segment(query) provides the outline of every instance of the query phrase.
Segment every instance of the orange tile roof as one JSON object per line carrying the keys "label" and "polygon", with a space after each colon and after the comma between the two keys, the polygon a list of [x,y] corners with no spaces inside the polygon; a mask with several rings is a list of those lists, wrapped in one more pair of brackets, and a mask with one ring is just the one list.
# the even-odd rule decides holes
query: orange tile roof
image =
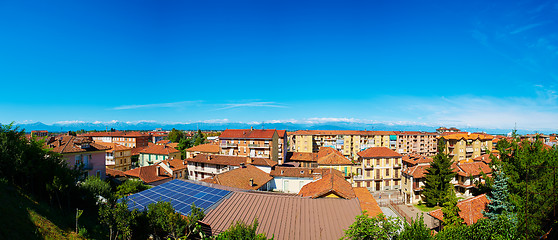
{"label": "orange tile roof", "polygon": [[226,129],[219,137],[219,139],[239,139],[237,138],[244,139],[272,139],[274,134],[277,131],[274,129],[265,129],[261,130],[255,129]]}
{"label": "orange tile roof", "polygon": [[415,165],[417,166],[410,167],[405,170],[404,170],[401,172],[411,176],[416,179],[420,178],[424,178],[428,168],[431,166],[429,165]]}
{"label": "orange tile roof", "polygon": [[109,168],[106,168],[106,174],[107,176],[116,177],[124,177],[126,176],[123,171],[118,170]]}
{"label": "orange tile roof", "polygon": [[355,198],[356,196],[351,184],[342,177],[335,174],[327,174],[320,179],[320,180],[313,182],[307,184],[302,187],[298,194],[303,197],[317,198],[324,197],[330,194],[334,194],[342,198],[349,199]]}
{"label": "orange tile roof", "polygon": [[362,157],[365,158],[376,158],[395,157],[402,157],[402,155],[388,148],[384,147],[372,147],[358,153],[357,154]]}
{"label": "orange tile roof", "polygon": [[[132,155],[139,155],[141,151],[147,148],[148,146],[141,146],[143,147],[138,147],[132,148]],[[153,144],[148,145],[150,146],[151,145]]]}
{"label": "orange tile roof", "polygon": [[468,162],[466,163],[460,163],[452,165],[452,167],[458,167],[453,169],[455,173],[456,171],[458,175],[466,177],[471,176],[477,176],[481,174],[482,171],[486,174],[492,173],[492,170],[486,163],[482,162]]}
{"label": "orange tile roof", "polygon": [[151,145],[144,149],[139,152],[142,153],[149,154],[164,155],[168,155],[172,153],[179,153],[180,151],[176,149],[169,146],[164,145],[160,145],[154,144],[155,145]]}
{"label": "orange tile roof", "polygon": [[[46,147],[51,148],[52,151],[64,154],[67,153],[90,152],[95,151],[104,151],[108,149],[107,147],[94,143],[87,138],[71,136],[72,135],[61,135],[50,139],[48,143],[46,143]],[[89,145],[89,147],[82,147],[86,145]]]}
{"label": "orange tile roof", "polygon": [[[216,175],[213,177],[202,180],[205,182],[231,187],[244,189],[251,190],[257,190],[274,178],[269,175],[256,167],[251,165],[247,165],[247,166],[239,168]],[[250,180],[253,180],[253,185],[250,185]]]}
{"label": "orange tile roof", "polygon": [[329,147],[320,147],[318,152],[317,154],[317,158],[321,158],[328,155],[332,153],[336,154],[340,156],[343,156],[343,154],[333,148]]}
{"label": "orange tile roof", "polygon": [[463,139],[468,140],[477,140],[475,139],[484,140],[492,140],[494,137],[492,135],[481,133],[451,133],[453,134],[448,134],[443,136],[439,136],[438,138],[442,138],[448,140],[459,140]]}
{"label": "orange tile roof", "polygon": [[377,202],[367,188],[363,187],[355,187],[353,189],[357,198],[358,198],[360,205],[362,211],[367,211],[367,213],[370,217],[374,217],[381,213],[383,213],[379,206]]}
{"label": "orange tile roof", "polygon": [[317,153],[296,152],[289,152],[288,155],[288,160],[291,161],[299,161],[312,162],[316,162],[317,160]]}
{"label": "orange tile roof", "polygon": [[[140,178],[144,183],[151,183],[155,182],[172,178],[172,176],[161,167],[158,166],[158,164],[154,164],[156,165],[153,165],[132,169],[124,172],[124,174],[128,176]],[[157,172],[158,168],[160,170],[159,175]]]}
{"label": "orange tile roof", "polygon": [[187,167],[187,162],[186,160],[176,159],[166,159],[168,160],[163,160],[162,162],[168,165],[173,171],[178,170],[186,169]]}
{"label": "orange tile roof", "polygon": [[427,157],[419,155],[405,155],[402,157],[402,161],[405,162],[412,164],[410,165],[415,165],[419,164],[428,163],[432,162],[434,160],[430,157]]}
{"label": "orange tile roof", "polygon": [[164,139],[164,140],[157,141],[156,144],[161,144],[165,145],[169,143],[171,143],[171,141],[169,140]]}
{"label": "orange tile roof", "polygon": [[263,166],[267,166],[272,167],[277,165],[277,162],[266,158],[254,158],[238,156],[220,155],[215,155],[199,154],[195,157],[187,160],[188,162],[192,162],[205,163],[222,165],[235,166],[240,166],[241,163],[248,164]]}
{"label": "orange tile roof", "polygon": [[102,145],[108,148],[107,151],[107,152],[111,151],[124,151],[131,150],[132,148],[124,146],[120,144],[116,143],[108,143],[99,141],[95,141],[96,144]]}
{"label": "orange tile roof", "polygon": [[374,135],[394,135],[396,134],[392,131],[366,131],[346,130],[299,130],[288,134],[293,135],[369,135],[367,136]]}
{"label": "orange tile roof", "polygon": [[179,143],[167,143],[166,145],[170,147],[172,147],[176,149],[178,149],[178,147]]}
{"label": "orange tile roof", "polygon": [[341,177],[344,177],[344,174],[340,171],[335,169],[329,168],[314,168],[292,167],[288,167],[276,166],[272,171],[271,169],[270,175],[278,177],[280,176],[285,177],[289,177],[312,178],[317,177],[321,178],[323,175],[330,174],[335,174]]}
{"label": "orange tile roof", "polygon": [[[490,154],[484,154],[480,156],[472,159],[475,161],[480,161],[486,163],[487,163],[487,164],[492,162],[492,157],[491,159]],[[499,153],[495,154],[492,155],[495,155],[498,159],[499,157]]]}
{"label": "orange tile roof", "polygon": [[219,153],[219,145],[210,143],[206,143],[208,144],[203,144],[191,147],[191,148],[186,149],[187,152],[192,152],[211,153]]}
{"label": "orange tile roof", "polygon": [[318,158],[317,162],[319,166],[320,165],[353,165],[353,162],[345,157],[341,155],[334,153],[329,153],[328,155]]}
{"label": "orange tile roof", "polygon": [[[484,217],[482,212],[485,210],[486,206],[489,202],[485,194],[483,194],[478,196],[457,202],[457,206],[460,210],[459,215],[464,221],[466,225],[471,225],[475,223],[480,219]],[[441,209],[437,209],[428,213],[429,215],[440,220],[443,220],[443,213]]]}

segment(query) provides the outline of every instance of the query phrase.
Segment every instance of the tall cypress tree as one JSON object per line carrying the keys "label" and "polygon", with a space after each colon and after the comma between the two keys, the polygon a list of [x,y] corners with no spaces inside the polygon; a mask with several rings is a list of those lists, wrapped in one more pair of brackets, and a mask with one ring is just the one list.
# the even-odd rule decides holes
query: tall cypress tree
{"label": "tall cypress tree", "polygon": [[443,140],[438,141],[438,152],[431,163],[425,175],[425,185],[424,190],[422,194],[425,201],[426,205],[430,207],[437,206],[442,206],[446,200],[447,188],[452,187],[450,181],[455,175],[451,168],[453,161],[448,155],[443,152],[445,149],[445,144]]}

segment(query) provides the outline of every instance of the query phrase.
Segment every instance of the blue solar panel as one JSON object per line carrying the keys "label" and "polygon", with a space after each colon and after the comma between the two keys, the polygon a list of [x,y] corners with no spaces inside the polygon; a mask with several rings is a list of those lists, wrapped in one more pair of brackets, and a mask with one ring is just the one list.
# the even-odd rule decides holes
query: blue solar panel
{"label": "blue solar panel", "polygon": [[128,201],[128,207],[131,211],[133,209],[144,210],[150,203],[154,203],[158,201],[168,201],[172,203],[176,211],[184,215],[188,215],[191,210],[191,205],[194,204],[198,207],[205,209],[211,206],[217,202],[230,192],[228,191],[200,185],[182,180],[173,180],[168,182],[144,191],[129,196]]}

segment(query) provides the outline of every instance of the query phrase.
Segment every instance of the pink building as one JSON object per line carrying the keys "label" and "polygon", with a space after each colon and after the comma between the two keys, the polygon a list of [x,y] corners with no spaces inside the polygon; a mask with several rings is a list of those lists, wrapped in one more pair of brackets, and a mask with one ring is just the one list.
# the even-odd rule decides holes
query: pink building
{"label": "pink building", "polygon": [[106,157],[105,151],[109,148],[104,146],[97,144],[86,138],[78,137],[67,135],[60,135],[48,141],[47,146],[55,152],[61,153],[68,164],[68,167],[72,168],[76,166],[83,166],[84,172],[84,177],[91,176],[97,176],[104,180],[106,176],[105,156]]}

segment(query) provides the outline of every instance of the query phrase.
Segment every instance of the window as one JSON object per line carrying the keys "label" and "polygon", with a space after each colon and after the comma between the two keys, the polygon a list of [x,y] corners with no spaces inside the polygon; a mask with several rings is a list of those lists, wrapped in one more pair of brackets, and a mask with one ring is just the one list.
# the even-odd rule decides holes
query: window
{"label": "window", "polygon": [[385,186],[390,186],[390,181],[389,180],[385,180]]}
{"label": "window", "polygon": [[377,159],[376,161],[376,165],[378,165],[379,167],[380,163],[380,159]]}
{"label": "window", "polygon": [[385,175],[388,176],[389,176],[389,169],[386,169],[386,171]]}
{"label": "window", "polygon": [[366,176],[369,177],[370,177],[371,174],[370,171],[366,171]]}
{"label": "window", "polygon": [[101,178],[101,171],[99,170],[96,171],[96,176],[100,178]]}
{"label": "window", "polygon": [[386,162],[386,166],[389,166],[390,164],[390,159],[386,159],[385,164]]}

